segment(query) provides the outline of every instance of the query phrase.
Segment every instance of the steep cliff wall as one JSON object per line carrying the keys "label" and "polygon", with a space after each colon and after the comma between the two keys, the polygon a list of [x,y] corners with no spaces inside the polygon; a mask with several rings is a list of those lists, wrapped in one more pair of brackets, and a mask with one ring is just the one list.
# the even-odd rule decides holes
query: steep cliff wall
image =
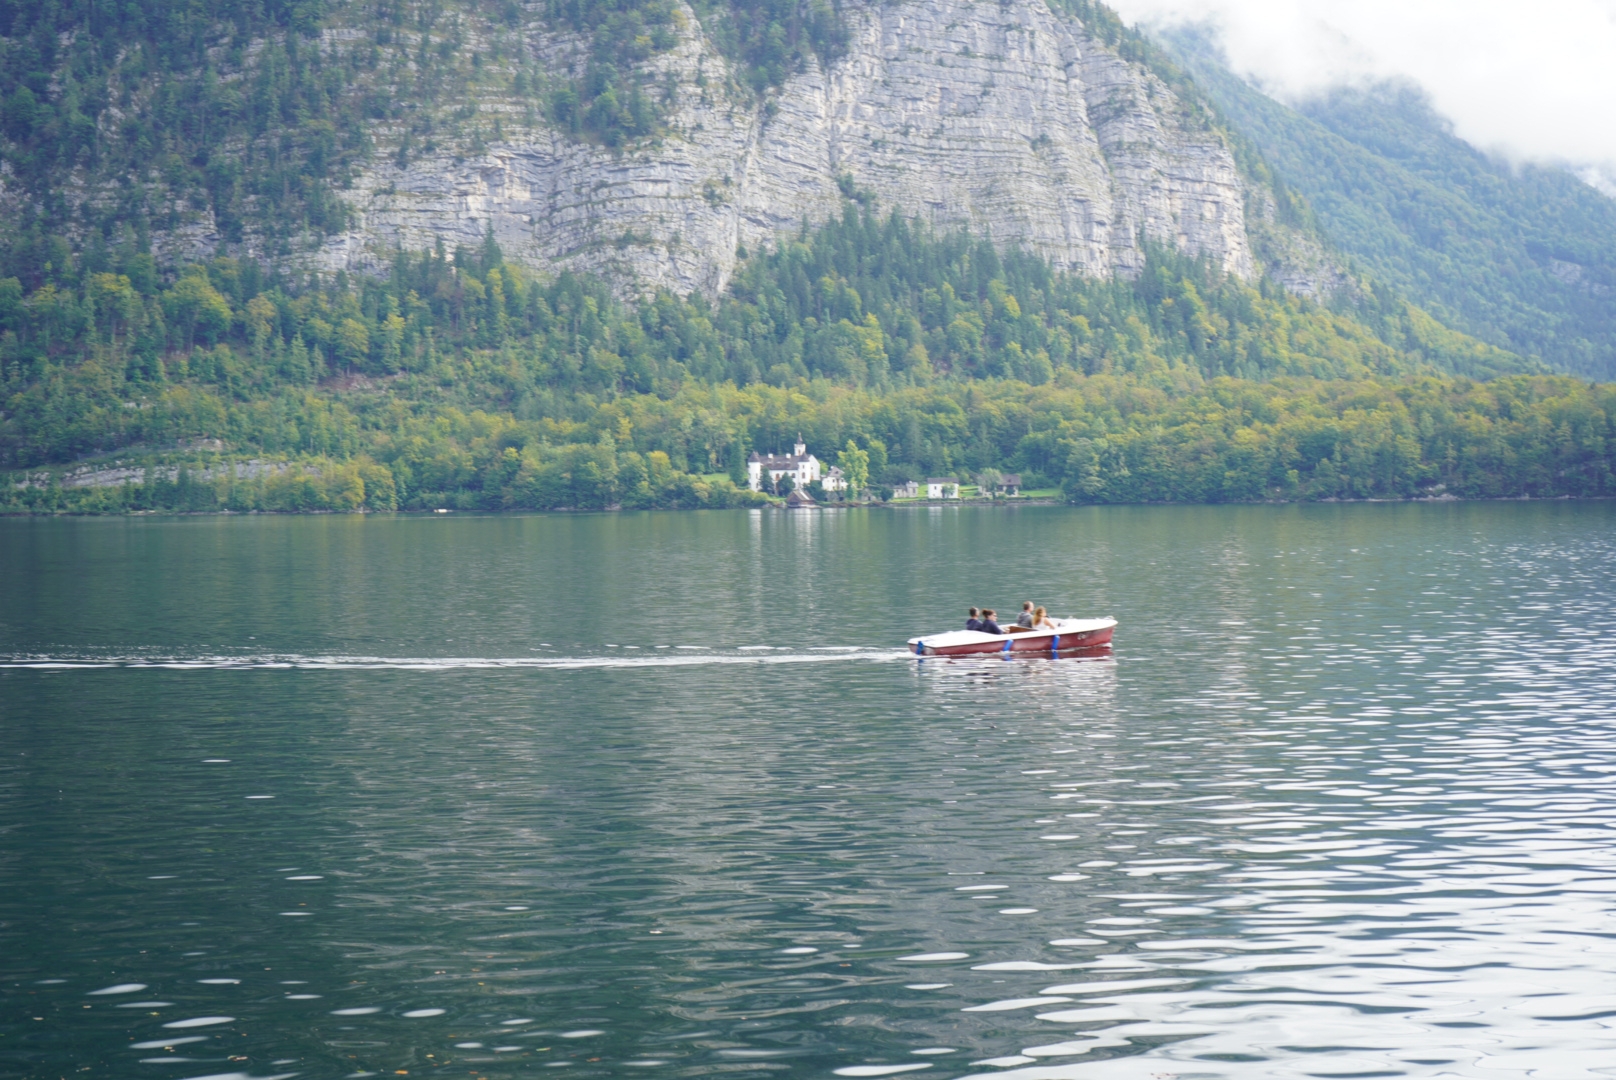
{"label": "steep cliff wall", "polygon": [[[1140,236],[1207,257],[1245,278],[1256,272],[1245,220],[1247,192],[1228,148],[1159,79],[1096,42],[1075,19],[1054,14],[1043,0],[972,3],[966,0],[899,0],[850,12],[852,36],[848,52],[827,70],[811,65],[763,104],[730,89],[727,66],[687,8],[678,47],[651,61],[672,98],[671,134],[655,144],[617,152],[541,127],[494,142],[473,158],[444,149],[400,167],[380,152],[346,195],[357,211],[352,228],[323,246],[317,260],[327,268],[376,266],[393,247],[476,244],[490,227],[506,253],[540,268],[603,272],[631,293],[657,288],[715,293],[727,282],[739,246],[756,247],[801,224],[840,212],[842,183],[943,228],[964,226],[1040,253],[1058,267],[1100,277],[1141,265]],[[582,43],[533,24],[526,45],[550,71],[581,70]],[[376,144],[385,150],[389,132],[378,127]]]}

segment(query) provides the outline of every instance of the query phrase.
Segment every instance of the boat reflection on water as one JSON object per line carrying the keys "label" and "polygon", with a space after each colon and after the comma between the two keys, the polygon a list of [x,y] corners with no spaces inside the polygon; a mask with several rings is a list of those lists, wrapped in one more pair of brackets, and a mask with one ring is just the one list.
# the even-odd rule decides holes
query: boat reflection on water
{"label": "boat reflection on water", "polygon": [[935,660],[957,663],[993,664],[1008,661],[1093,660],[1109,660],[1113,658],[1113,646],[1108,643],[1103,645],[1045,651],[1017,650],[957,655],[917,654],[914,658],[920,661]]}
{"label": "boat reflection on water", "polygon": [[[1016,718],[1030,723],[1036,714],[1038,725],[1079,723],[1085,732],[1109,728],[1116,715],[1115,697],[1119,669],[1111,644],[1057,652],[1022,652],[928,657],[911,655],[908,666],[915,679],[935,692],[951,696],[963,693],[968,698],[993,688],[1008,689],[1018,706],[1007,713],[997,704],[990,708],[997,716],[983,716],[983,722]],[[973,709],[978,707],[959,698],[958,706]]]}

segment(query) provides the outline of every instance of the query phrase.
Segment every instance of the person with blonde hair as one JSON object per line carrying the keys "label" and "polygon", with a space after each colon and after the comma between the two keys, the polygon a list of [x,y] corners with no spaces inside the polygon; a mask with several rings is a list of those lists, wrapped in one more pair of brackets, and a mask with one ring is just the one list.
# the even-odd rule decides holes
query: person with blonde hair
{"label": "person with blonde hair", "polygon": [[1045,607],[1039,606],[1032,612],[1032,625],[1034,629],[1057,629],[1056,624],[1047,615]]}

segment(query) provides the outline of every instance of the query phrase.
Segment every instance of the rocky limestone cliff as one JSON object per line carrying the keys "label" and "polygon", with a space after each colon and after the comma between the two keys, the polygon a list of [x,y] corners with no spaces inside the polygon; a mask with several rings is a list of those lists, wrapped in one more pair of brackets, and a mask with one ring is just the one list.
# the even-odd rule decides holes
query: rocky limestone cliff
{"label": "rocky limestone cliff", "polygon": [[[962,226],[1046,256],[1056,267],[1099,277],[1141,266],[1140,236],[1201,255],[1246,278],[1257,273],[1245,219],[1247,189],[1223,140],[1198,122],[1162,81],[1093,40],[1076,19],[1054,13],[1043,0],[898,0],[849,12],[853,36],[846,54],[826,70],[811,66],[764,104],[729,90],[728,68],[687,8],[678,47],[650,62],[675,93],[669,137],[618,153],[542,128],[495,143],[473,159],[444,150],[400,168],[380,152],[347,196],[358,212],[352,230],[327,242],[317,259],[326,269],[379,267],[390,249],[478,243],[490,227],[506,254],[543,270],[571,269],[605,274],[630,294],[659,288],[716,293],[726,284],[741,246],[756,248],[799,226],[840,212],[846,182],[878,203],[947,228]],[[550,71],[582,70],[582,43],[534,24],[527,31],[528,46]]]}

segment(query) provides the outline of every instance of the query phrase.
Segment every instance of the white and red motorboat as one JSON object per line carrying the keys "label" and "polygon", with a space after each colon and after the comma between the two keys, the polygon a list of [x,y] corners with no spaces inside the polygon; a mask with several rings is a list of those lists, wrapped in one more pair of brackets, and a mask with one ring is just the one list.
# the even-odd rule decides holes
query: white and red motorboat
{"label": "white and red motorboat", "polygon": [[1055,621],[1055,628],[1029,629],[1014,626],[1005,628],[1006,633],[994,634],[969,630],[950,631],[909,639],[908,645],[915,655],[952,657],[995,654],[1016,655],[1059,655],[1099,648],[1111,643],[1116,620],[1110,617],[1101,619],[1064,619]]}

